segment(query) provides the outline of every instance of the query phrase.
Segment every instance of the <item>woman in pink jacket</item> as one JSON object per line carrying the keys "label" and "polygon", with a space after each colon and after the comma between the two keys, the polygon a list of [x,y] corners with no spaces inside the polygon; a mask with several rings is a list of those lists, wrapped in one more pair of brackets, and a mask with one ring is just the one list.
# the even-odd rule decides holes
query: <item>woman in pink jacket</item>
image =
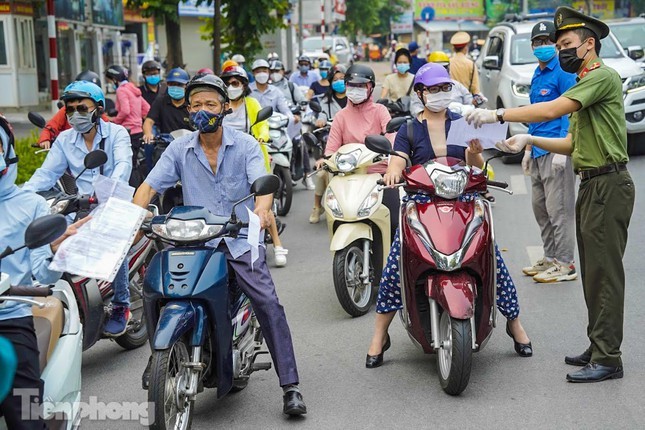
{"label": "woman in pink jacket", "polygon": [[128,70],[122,66],[116,65],[112,65],[106,70],[105,74],[108,80],[113,82],[117,88],[116,93],[116,108],[118,112],[117,116],[111,120],[115,123],[124,126],[128,131],[130,135],[133,154],[133,173],[131,177],[130,185],[137,187],[144,178],[134,179],[139,169],[137,160],[143,134],[142,124],[150,109],[149,105],[143,97],[140,89],[128,80]]}
{"label": "woman in pink jacket", "polygon": [[[375,86],[375,75],[371,68],[361,65],[354,65],[348,69],[345,75],[346,93],[349,103],[334,116],[325,150],[325,156],[333,154],[344,144],[355,143],[363,143],[368,135],[385,133],[386,127],[391,118],[386,106],[372,102],[372,96]],[[328,182],[328,175],[324,173],[319,173],[317,178],[314,199],[314,206],[309,219],[309,223],[317,223],[324,212],[322,205],[322,197]],[[368,173],[385,173],[387,169],[387,160],[368,168]],[[320,169],[325,160],[321,159],[316,162],[316,169]]]}

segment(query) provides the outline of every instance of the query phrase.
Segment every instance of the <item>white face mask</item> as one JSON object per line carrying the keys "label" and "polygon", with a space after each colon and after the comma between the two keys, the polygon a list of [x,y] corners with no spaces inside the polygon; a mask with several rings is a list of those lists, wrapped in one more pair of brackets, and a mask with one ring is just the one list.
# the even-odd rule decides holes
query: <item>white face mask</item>
{"label": "white face mask", "polygon": [[240,97],[241,97],[245,89],[241,86],[236,87],[228,86],[227,91],[228,95],[231,100],[236,100]]}
{"label": "white face mask", "polygon": [[357,87],[347,87],[346,91],[346,95],[349,100],[354,104],[360,104],[367,100],[368,96],[368,92],[367,88]]}
{"label": "white face mask", "polygon": [[257,73],[255,76],[256,81],[260,84],[265,84],[268,82],[269,78],[269,74],[264,72],[260,72],[262,73]]}
{"label": "white face mask", "polygon": [[275,83],[279,82],[283,79],[283,75],[280,73],[272,73],[270,77],[271,77],[271,80]]}
{"label": "white face mask", "polygon": [[439,93],[433,94],[425,94],[426,103],[425,101],[425,107],[432,112],[440,112],[443,110],[447,109],[451,102],[453,102],[452,97],[452,91],[446,92],[440,91]]}

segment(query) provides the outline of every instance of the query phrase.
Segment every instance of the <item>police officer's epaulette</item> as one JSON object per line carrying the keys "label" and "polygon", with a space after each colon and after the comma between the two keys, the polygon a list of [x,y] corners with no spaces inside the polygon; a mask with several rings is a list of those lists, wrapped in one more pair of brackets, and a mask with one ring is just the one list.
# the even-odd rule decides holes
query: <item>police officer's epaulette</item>
{"label": "police officer's epaulette", "polygon": [[600,62],[596,62],[593,64],[587,68],[587,67],[580,73],[579,78],[581,79],[585,77],[589,72],[599,68],[601,65],[601,63]]}

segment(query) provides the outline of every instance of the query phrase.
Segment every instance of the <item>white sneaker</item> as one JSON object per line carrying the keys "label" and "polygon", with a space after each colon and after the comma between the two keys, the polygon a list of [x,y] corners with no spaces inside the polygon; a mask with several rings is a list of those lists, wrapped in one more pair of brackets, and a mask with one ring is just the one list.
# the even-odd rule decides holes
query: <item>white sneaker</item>
{"label": "white sneaker", "polygon": [[315,224],[319,222],[320,220],[321,215],[324,213],[324,209],[321,207],[314,207],[309,218],[309,223]]}
{"label": "white sneaker", "polygon": [[315,184],[312,178],[307,176],[305,176],[304,180],[303,178],[303,183],[305,186],[307,190],[315,190]]}
{"label": "white sneaker", "polygon": [[528,276],[534,276],[549,269],[554,265],[554,261],[552,260],[549,261],[544,258],[538,260],[534,265],[522,268],[523,273]]}
{"label": "white sneaker", "polygon": [[552,267],[545,271],[537,274],[533,277],[534,281],[541,283],[549,283],[565,281],[571,281],[577,279],[577,273],[574,264],[562,264],[556,261],[555,261]]}
{"label": "white sneaker", "polygon": [[276,267],[282,267],[286,266],[287,262],[287,257],[288,251],[289,250],[282,247],[274,247],[274,254]]}

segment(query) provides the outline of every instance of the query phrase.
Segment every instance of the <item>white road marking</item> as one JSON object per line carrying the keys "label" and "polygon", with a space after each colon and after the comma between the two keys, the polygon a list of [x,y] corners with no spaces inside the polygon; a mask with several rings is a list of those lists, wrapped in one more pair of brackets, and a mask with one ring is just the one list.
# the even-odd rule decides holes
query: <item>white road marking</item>
{"label": "white road marking", "polygon": [[510,180],[511,184],[511,188],[513,191],[514,195],[524,195],[528,194],[526,183],[526,175],[511,175]]}

